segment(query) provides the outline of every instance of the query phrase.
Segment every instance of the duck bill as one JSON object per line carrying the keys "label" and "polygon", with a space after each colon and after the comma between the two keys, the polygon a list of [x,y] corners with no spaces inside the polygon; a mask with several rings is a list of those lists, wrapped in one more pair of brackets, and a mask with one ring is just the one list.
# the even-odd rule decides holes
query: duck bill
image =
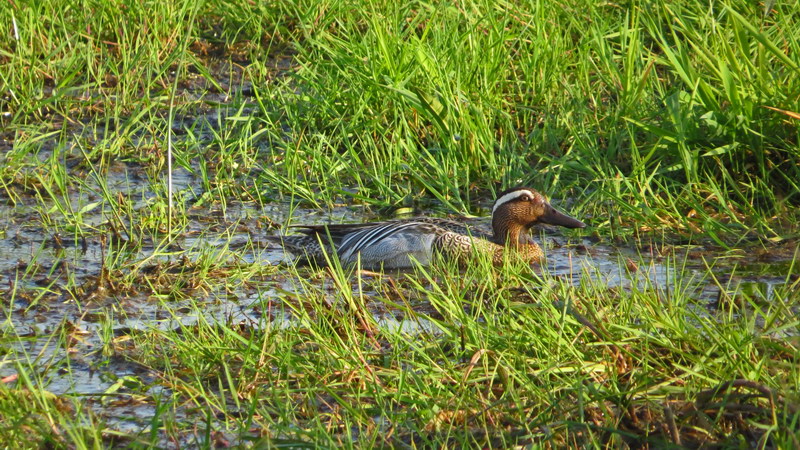
{"label": "duck bill", "polygon": [[568,228],[585,228],[586,224],[579,220],[565,214],[548,205],[547,211],[544,216],[540,217],[539,222],[552,225],[556,225]]}

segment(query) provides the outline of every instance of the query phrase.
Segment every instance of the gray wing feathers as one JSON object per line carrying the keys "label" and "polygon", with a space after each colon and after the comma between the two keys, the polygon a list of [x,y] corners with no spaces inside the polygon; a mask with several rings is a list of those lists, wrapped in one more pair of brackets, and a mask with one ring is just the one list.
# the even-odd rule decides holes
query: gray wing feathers
{"label": "gray wing feathers", "polygon": [[[427,225],[420,222],[396,222],[394,223],[388,223],[364,229],[347,235],[338,247],[338,251],[342,260],[349,260],[357,254],[369,249],[375,248],[383,243],[384,250],[390,250],[390,246],[386,245],[392,237],[397,235],[403,231]],[[400,239],[392,239],[396,245]],[[410,236],[405,236],[407,240]]]}
{"label": "gray wing feathers", "polygon": [[[360,259],[362,267],[409,268],[414,266],[413,260],[423,264],[428,264],[434,252],[438,251],[459,259],[470,252],[473,237],[485,237],[484,233],[464,224],[444,219],[428,218],[421,218],[363,224],[342,224],[299,226],[302,236],[284,236],[284,246],[296,253],[305,253],[309,259],[320,259],[322,249],[319,240],[324,244],[331,242],[335,248],[342,262],[346,264],[353,264]],[[332,249],[326,245],[326,250]]]}

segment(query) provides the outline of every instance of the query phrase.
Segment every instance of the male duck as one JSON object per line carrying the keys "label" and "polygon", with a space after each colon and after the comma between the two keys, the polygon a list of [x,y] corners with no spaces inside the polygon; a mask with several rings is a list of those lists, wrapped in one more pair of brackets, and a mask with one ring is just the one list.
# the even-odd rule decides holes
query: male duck
{"label": "male duck", "polygon": [[359,258],[364,269],[393,269],[413,267],[415,261],[422,264],[428,264],[436,252],[447,258],[462,261],[469,256],[473,248],[491,254],[495,264],[502,264],[506,249],[512,249],[533,264],[543,260],[543,252],[527,232],[534,224],[541,223],[562,226],[568,228],[585,228],[584,223],[554,209],[541,194],[531,188],[517,187],[500,193],[492,208],[492,226],[493,232],[491,236],[472,230],[463,223],[437,218],[419,218],[358,224],[303,225],[298,227],[303,235],[277,236],[269,239],[282,243],[285,249],[301,257],[301,262],[325,263],[324,253],[330,253],[330,246],[326,245],[324,252],[320,243],[332,241],[341,261],[345,265],[355,264]]}

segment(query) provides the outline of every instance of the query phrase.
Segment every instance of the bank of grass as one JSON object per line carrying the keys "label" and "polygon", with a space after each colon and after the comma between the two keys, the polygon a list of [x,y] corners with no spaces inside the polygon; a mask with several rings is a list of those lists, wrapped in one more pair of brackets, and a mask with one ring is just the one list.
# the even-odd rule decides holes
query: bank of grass
{"label": "bank of grass", "polygon": [[[196,136],[194,126],[178,123],[190,137],[175,144],[178,162],[212,175],[204,189],[213,197],[242,196],[241,184],[249,187],[247,194],[270,198],[292,196],[322,205],[344,198],[382,206],[408,205],[421,198],[437,198],[449,208],[470,212],[471,203],[509,185],[528,183],[555,196],[579,198],[578,210],[594,218],[594,228],[607,231],[618,221],[618,231],[653,228],[736,243],[739,237],[781,239],[795,220],[800,175],[797,130],[800,97],[798,11],[789,2],[769,2],[770,10],[756,3],[684,1],[617,4],[576,2],[354,3],[326,1],[230,5],[228,1],[124,5],[92,0],[69,6],[56,2],[4,6],[0,34],[5,136],[23,156],[37,151],[49,130],[57,141],[86,140],[95,158],[121,158],[163,168],[167,110],[176,73],[181,86],[200,86],[183,80],[190,76],[206,80],[200,88],[236,90],[240,83],[252,84],[255,100],[233,96],[233,119],[222,121],[213,135]],[[175,100],[179,117],[193,114],[203,103],[180,94]],[[4,185],[19,178],[19,154],[4,171]],[[243,69],[213,72],[212,58],[224,59]],[[275,72],[271,64],[284,54],[292,58],[291,69]]]}
{"label": "bank of grass", "polygon": [[[578,287],[519,267],[491,271],[482,266],[464,271],[446,267],[397,277],[399,289],[384,280],[348,282],[348,274],[333,270],[333,290],[320,289],[318,282],[298,281],[301,297],[273,305],[299,318],[287,326],[263,322],[260,333],[214,322],[138,341],[141,362],[168,376],[177,392],[185,392],[191,404],[226,423],[228,430],[247,431],[262,443],[316,444],[342,446],[505,446],[525,444],[568,446],[711,444],[738,446],[747,442],[780,448],[797,445],[799,416],[797,390],[800,374],[796,341],[778,337],[785,331],[797,330],[799,322],[790,309],[797,306],[796,286],[780,288],[772,304],[758,306],[755,298],[740,299],[746,307],[722,306],[719,312],[710,312],[690,298],[691,289],[675,261],[667,264],[677,271],[675,284],[663,288],[647,282],[632,291],[614,289],[585,277]],[[407,322],[404,328],[378,323],[370,312],[377,304],[387,306]]]}
{"label": "bank of grass", "polygon": [[[758,241],[767,246],[797,239],[800,151],[798,145],[800,13],[791,2],[750,3],[685,1],[612,3],[494,2],[173,2],[121,4],[103,1],[0,4],[0,147],[0,195],[9,205],[37,211],[42,234],[76,242],[104,237],[105,265],[91,293],[67,273],[65,300],[77,301],[101,294],[125,296],[123,288],[151,290],[166,304],[199,290],[227,292],[256,276],[254,268],[223,270],[237,250],[186,251],[172,245],[170,236],[189,233],[187,216],[211,203],[293,201],[325,208],[341,202],[365,204],[387,213],[401,207],[432,206],[443,212],[475,212],[502,188],[525,183],[566,202],[563,209],[588,222],[599,239],[675,238],[733,247]],[[130,383],[131,392],[158,404],[150,430],[121,437],[136,445],[156,445],[190,436],[209,445],[217,439],[253,439],[262,444],[397,445],[505,445],[530,442],[556,445],[750,443],[787,447],[798,446],[798,342],[798,331],[796,263],[768,303],[744,293],[711,312],[696,303],[676,262],[670,286],[645,285],[627,292],[587,278],[579,285],[522,268],[442,268],[412,275],[362,285],[347,272],[286,271],[299,293],[264,297],[262,309],[279,308],[298,318],[293,322],[211,323],[133,335],[134,348],[117,348],[108,324],[104,350],[153,369],[165,390],[156,398],[147,385]],[[19,351],[20,338],[7,320],[0,337],[22,377],[0,385],[0,437],[91,447],[121,434],[74,403],[51,397],[43,380],[72,368],[62,360],[45,368]],[[173,128],[175,166],[196,176],[179,191],[175,220],[166,221],[165,161],[169,126]],[[397,309],[422,331],[379,325],[368,311],[377,304]],[[159,257],[188,255],[194,260],[153,266],[157,258],[132,261],[145,241]],[[58,279],[59,256],[51,267],[19,266],[23,283],[44,272]],[[114,186],[122,164],[146,179]],[[206,418],[204,425],[175,418],[185,408]],[[220,119],[190,120],[214,110]],[[289,57],[292,64],[276,69],[276,61]],[[231,97],[195,97],[220,91]],[[48,252],[49,238],[34,252]],[[50,296],[50,284],[34,293]],[[202,317],[203,301],[191,310]]]}
{"label": "bank of grass", "polygon": [[[108,336],[106,353],[138,364],[151,382],[137,375],[127,375],[113,391],[83,399],[51,396],[44,380],[51,376],[70,377],[70,362],[57,356],[43,368],[22,360],[17,365],[26,382],[0,392],[3,408],[4,434],[88,448],[110,442],[140,446],[160,446],[170,442],[211,447],[227,442],[254,445],[388,447],[553,445],[558,446],[688,446],[709,445],[790,448],[798,444],[800,365],[797,336],[798,282],[795,277],[773,291],[768,303],[761,294],[742,292],[712,308],[696,299],[694,290],[709,281],[685,270],[683,257],[668,258],[664,264],[670,270],[669,283],[647,281],[648,262],[619,262],[619,277],[636,281],[630,290],[607,286],[608,275],[587,264],[580,282],[554,277],[513,262],[492,270],[486,260],[464,270],[447,265],[375,278],[361,277],[343,269],[319,270],[287,268],[251,307],[262,312],[258,322],[208,320],[206,299],[178,308],[164,295],[162,307],[167,316],[200,318],[173,329],[153,328]],[[140,433],[122,433],[102,421],[101,399],[106,396],[154,406],[154,416]],[[81,409],[88,398],[95,398],[94,412]],[[288,283],[292,289],[275,291],[272,287]]]}

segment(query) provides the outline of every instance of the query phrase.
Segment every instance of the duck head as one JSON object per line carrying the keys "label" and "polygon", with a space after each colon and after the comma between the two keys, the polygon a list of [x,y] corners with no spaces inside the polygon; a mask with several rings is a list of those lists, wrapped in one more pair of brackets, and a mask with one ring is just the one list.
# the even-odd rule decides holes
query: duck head
{"label": "duck head", "polygon": [[496,199],[492,211],[492,217],[493,239],[497,244],[514,246],[532,243],[527,232],[534,224],[541,223],[562,226],[568,228],[585,228],[586,224],[555,209],[549,203],[540,193],[532,189],[523,187],[517,187],[501,192]]}

